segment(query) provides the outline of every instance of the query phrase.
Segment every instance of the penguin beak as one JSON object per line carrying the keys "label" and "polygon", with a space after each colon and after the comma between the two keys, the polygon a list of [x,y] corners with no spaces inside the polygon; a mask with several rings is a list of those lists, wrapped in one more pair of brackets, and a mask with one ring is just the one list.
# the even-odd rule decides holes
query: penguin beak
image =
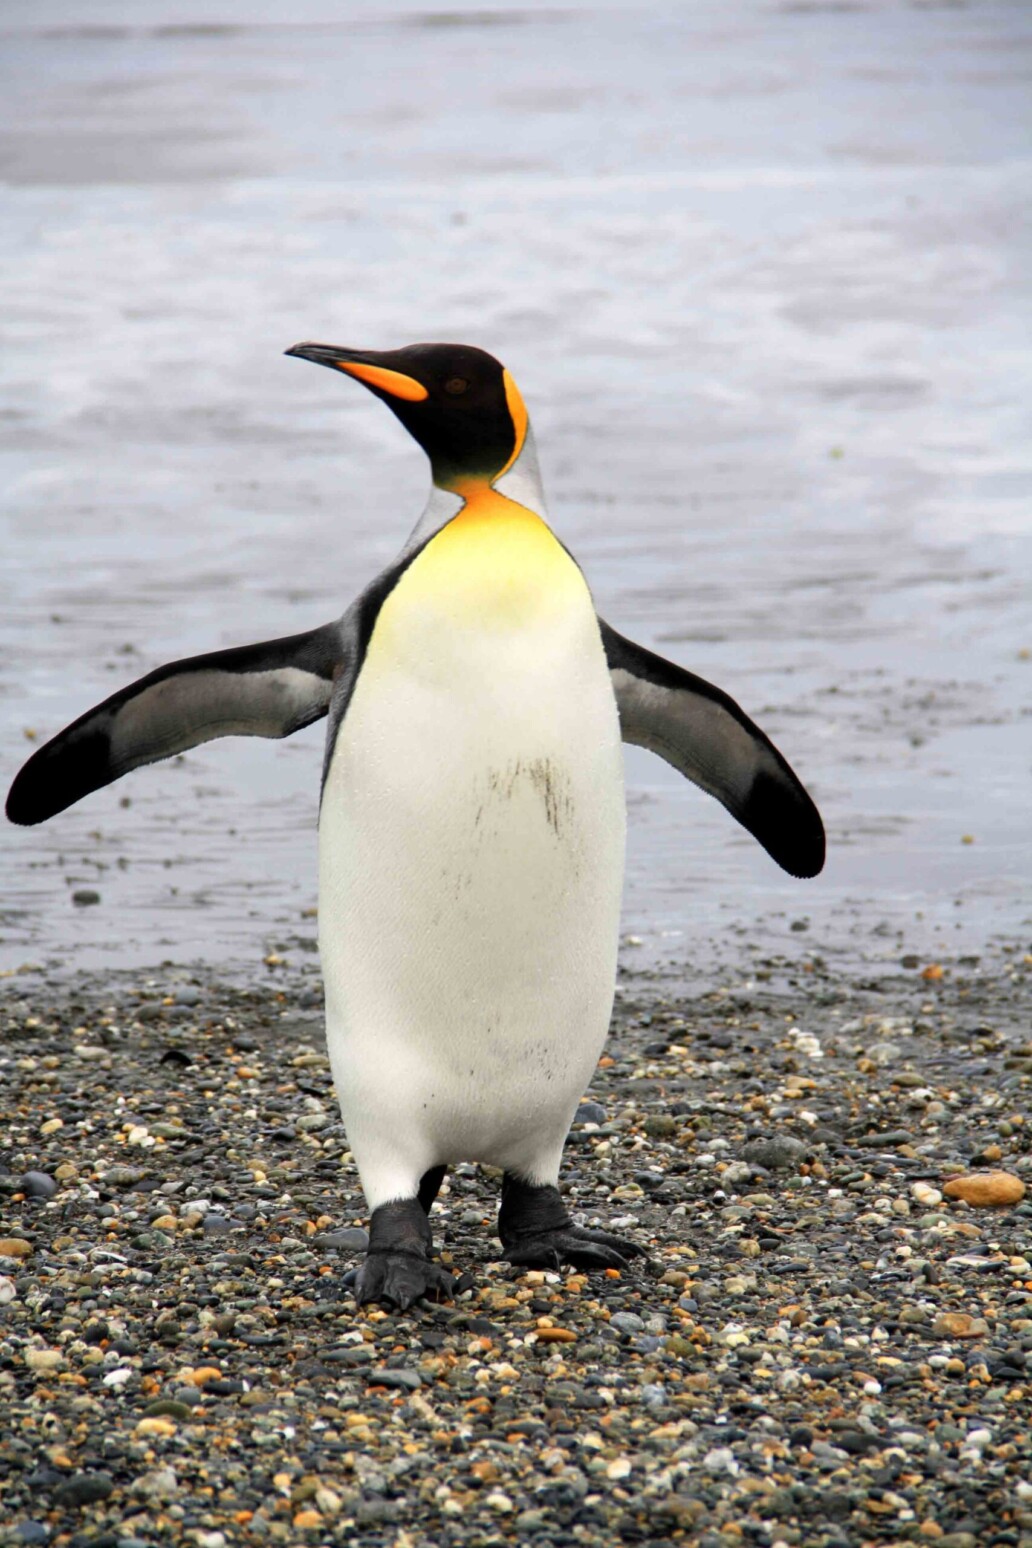
{"label": "penguin beak", "polygon": [[388,397],[411,402],[420,402],[428,397],[427,388],[413,377],[380,364],[376,352],[357,351],[346,347],[303,342],[287,350],[286,355],[305,359],[343,372],[355,378],[374,391]]}

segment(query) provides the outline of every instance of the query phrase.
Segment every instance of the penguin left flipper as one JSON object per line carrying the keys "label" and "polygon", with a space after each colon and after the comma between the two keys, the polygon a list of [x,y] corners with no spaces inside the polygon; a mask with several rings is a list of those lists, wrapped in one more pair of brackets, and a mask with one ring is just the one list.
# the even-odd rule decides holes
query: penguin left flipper
{"label": "penguin left flipper", "polygon": [[7,799],[6,814],[13,823],[24,825],[38,824],[141,765],[161,760],[217,737],[242,734],[281,739],[326,715],[336,678],[344,666],[347,650],[341,624],[336,622],[306,633],[181,660],[157,669],[85,713],[32,755],[15,778]]}
{"label": "penguin left flipper", "polygon": [[825,857],[825,833],[817,808],[786,760],[761,730],[724,691],[622,636],[600,619],[599,623],[618,706],[623,740],[652,750],[717,800],[752,834],[782,868],[795,877],[813,877],[821,871]]}

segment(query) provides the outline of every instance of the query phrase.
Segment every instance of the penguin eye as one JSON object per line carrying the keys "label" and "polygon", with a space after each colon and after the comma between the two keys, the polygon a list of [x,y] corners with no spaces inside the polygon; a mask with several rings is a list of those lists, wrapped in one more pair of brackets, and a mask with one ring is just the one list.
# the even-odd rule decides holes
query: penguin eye
{"label": "penguin eye", "polygon": [[456,396],[463,394],[467,391],[470,384],[468,380],[460,376],[454,376],[444,381],[444,391],[450,395]]}

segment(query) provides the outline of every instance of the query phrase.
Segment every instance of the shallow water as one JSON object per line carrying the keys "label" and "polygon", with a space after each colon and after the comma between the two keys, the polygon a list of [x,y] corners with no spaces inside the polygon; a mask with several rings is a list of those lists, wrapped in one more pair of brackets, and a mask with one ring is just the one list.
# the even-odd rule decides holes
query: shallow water
{"label": "shallow water", "polygon": [[[1029,930],[1029,590],[1032,19],[1023,4],[892,7],[803,3],[424,12],[398,7],[275,4],[10,2],[0,18],[0,290],[4,599],[0,620],[0,766],[6,784],[32,746],[122,683],[171,658],[308,628],[337,614],[398,547],[422,505],[425,466],[392,417],[359,389],[280,353],[301,337],[380,347],[441,336],[482,344],[507,361],[532,409],[556,529],[582,562],[604,617],[730,691],[775,739],[814,792],[829,825],[830,862],[818,882],[792,882],[710,801],[643,752],[629,753],[630,850],[625,919],[633,961],[710,961],[743,936],[761,952],[947,957]],[[284,743],[220,741],[107,789],[38,830],[3,829],[0,967],[32,960],[96,967],[192,960],[243,962],[313,934],[316,802],[322,741],[318,726]],[[100,906],[75,907],[73,891],[97,889]]]}

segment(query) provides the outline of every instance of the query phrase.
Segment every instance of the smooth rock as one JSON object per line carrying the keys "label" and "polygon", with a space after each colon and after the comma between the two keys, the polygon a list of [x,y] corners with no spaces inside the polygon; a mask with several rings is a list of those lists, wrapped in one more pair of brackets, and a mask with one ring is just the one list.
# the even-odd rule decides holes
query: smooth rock
{"label": "smooth rock", "polygon": [[747,1142],[743,1148],[743,1157],[749,1163],[773,1171],[795,1169],[804,1160],[807,1153],[807,1146],[800,1140],[788,1135],[779,1135]]}
{"label": "smooth rock", "polygon": [[932,1324],[933,1336],[952,1338],[974,1338],[985,1337],[990,1332],[986,1319],[963,1312],[944,1312],[937,1315]]}
{"label": "smooth rock", "polygon": [[66,1481],[57,1491],[55,1497],[58,1504],[76,1508],[101,1501],[109,1497],[114,1488],[113,1480],[107,1473],[78,1473]]}
{"label": "smooth rock", "polygon": [[574,1116],[574,1123],[588,1123],[601,1124],[606,1121],[606,1109],[599,1103],[591,1100],[581,1102]]}
{"label": "smooth rock", "polygon": [[408,1369],[373,1368],[365,1373],[367,1381],[373,1385],[381,1385],[392,1388],[416,1392],[422,1385],[422,1379],[418,1372]]}
{"label": "smooth rock", "polygon": [[178,1478],[172,1467],[160,1467],[138,1477],[132,1484],[132,1493],[136,1496],[150,1500],[168,1500],[179,1492]]}
{"label": "smooth rock", "polygon": [[926,1182],[918,1181],[911,1185],[911,1194],[922,1206],[933,1207],[942,1202],[942,1195],[940,1191]]}
{"label": "smooth rock", "polygon": [[344,1228],[340,1230],[322,1233],[313,1237],[313,1245],[319,1248],[342,1248],[354,1251],[365,1251],[369,1244],[369,1236],[367,1230],[360,1228]]}
{"label": "smooth rock", "polygon": [[1008,1205],[1017,1203],[1025,1196],[1026,1188],[1022,1180],[1013,1174],[1002,1171],[992,1171],[967,1174],[953,1178],[944,1185],[943,1191],[948,1198],[962,1200],[976,1207]]}
{"label": "smooth rock", "polygon": [[64,1356],[60,1350],[30,1346],[24,1350],[23,1356],[25,1364],[31,1369],[39,1374],[48,1374],[62,1367],[65,1362]]}
{"label": "smooth rock", "polygon": [[20,1191],[29,1197],[40,1198],[49,1198],[54,1196],[58,1190],[58,1185],[55,1179],[49,1174],[39,1171],[28,1171],[20,1177],[18,1186]]}

